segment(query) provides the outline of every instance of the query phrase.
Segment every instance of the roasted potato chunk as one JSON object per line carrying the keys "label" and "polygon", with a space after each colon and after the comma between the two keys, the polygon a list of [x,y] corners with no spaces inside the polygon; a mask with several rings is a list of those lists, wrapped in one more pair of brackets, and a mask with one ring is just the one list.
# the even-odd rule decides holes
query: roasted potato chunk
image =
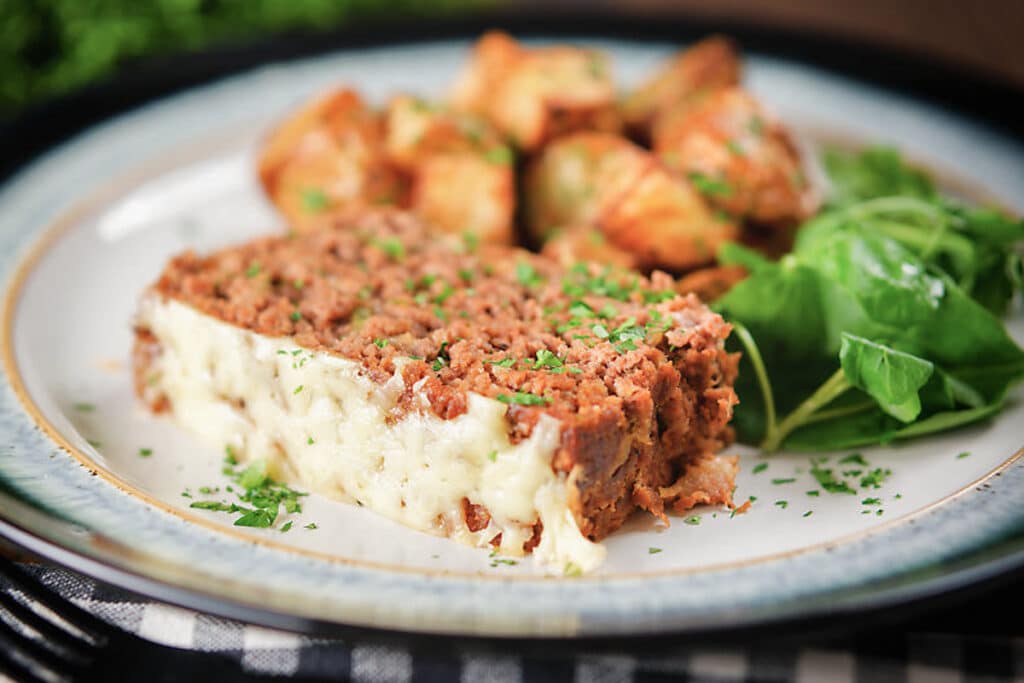
{"label": "roasted potato chunk", "polygon": [[479,154],[434,155],[417,164],[413,182],[410,208],[428,224],[442,231],[455,234],[472,233],[485,243],[513,244],[515,236],[513,218],[515,197],[514,180],[511,163],[489,159]]}
{"label": "roasted potato chunk", "polygon": [[750,94],[739,88],[727,88],[697,102],[684,102],[659,115],[654,128],[654,150],[665,164],[688,177],[710,202],[735,217],[763,224],[786,224],[801,221],[812,213],[816,204],[814,194],[803,172],[798,152],[787,131],[769,115]]}
{"label": "roasted potato chunk", "polygon": [[641,178],[600,218],[599,227],[613,245],[632,253],[642,267],[680,271],[711,263],[722,243],[736,240],[739,231],[736,224],[712,210],[697,191],[688,183],[660,164],[651,165]]}
{"label": "roasted potato chunk", "polygon": [[489,32],[476,43],[471,60],[453,89],[450,102],[454,108],[484,116],[519,148],[527,152],[536,151],[547,141],[561,135],[580,130],[618,131],[620,125],[610,67],[606,55],[597,51],[568,46],[525,48],[505,33]]}
{"label": "roasted potato chunk", "polygon": [[391,99],[386,112],[386,137],[385,148],[390,160],[402,169],[411,170],[423,159],[442,154],[459,154],[508,155],[503,138],[487,120],[473,114],[455,111],[443,105],[429,102],[407,95],[402,95]]}
{"label": "roasted potato chunk", "polygon": [[741,265],[726,265],[703,268],[690,273],[679,279],[676,289],[680,294],[695,294],[704,302],[712,302],[724,295],[734,286],[747,277],[748,271]]}
{"label": "roasted potato chunk", "polygon": [[265,190],[293,228],[302,230],[315,216],[352,205],[398,204],[403,201],[405,186],[400,175],[383,156],[383,127],[381,118],[368,108],[353,90],[342,89],[324,95],[280,124],[270,135],[259,159],[258,171]]}
{"label": "roasted potato chunk", "polygon": [[638,265],[638,260],[633,254],[610,243],[600,230],[591,226],[579,225],[556,231],[544,244],[542,253],[568,267],[582,261],[590,261],[602,264],[608,264],[625,269],[635,269]]}
{"label": "roasted potato chunk", "polygon": [[604,133],[584,132],[563,137],[549,144],[529,167],[524,183],[524,217],[527,229],[532,238],[539,243],[543,242],[556,230],[575,225],[596,225],[599,219],[620,196],[642,176],[654,161],[647,151],[616,135]]}
{"label": "roasted potato chunk", "polygon": [[[560,229],[588,225],[604,234],[610,246],[628,252],[638,267],[682,270],[709,263],[721,242],[735,239],[738,229],[729,219],[722,220],[685,179],[671,172],[647,151],[620,137],[602,133],[580,133],[557,140],[547,147],[531,166],[525,188],[527,226],[532,236],[543,243]],[[574,233],[550,249],[566,251],[579,244]]]}
{"label": "roasted potato chunk", "polygon": [[514,154],[494,128],[485,120],[472,114],[453,111],[441,106],[429,104],[408,96],[400,96],[391,101],[387,114],[386,149],[390,160],[411,177],[410,208],[428,223],[442,231],[457,234],[471,231],[484,241],[508,244],[514,240],[515,187],[514,182]]}
{"label": "roasted potato chunk", "polygon": [[738,84],[741,76],[741,62],[735,45],[730,39],[720,36],[711,36],[680,52],[664,65],[653,77],[627,96],[620,105],[620,113],[627,128],[631,133],[644,140],[650,137],[652,124],[659,113],[680,103],[721,88]]}

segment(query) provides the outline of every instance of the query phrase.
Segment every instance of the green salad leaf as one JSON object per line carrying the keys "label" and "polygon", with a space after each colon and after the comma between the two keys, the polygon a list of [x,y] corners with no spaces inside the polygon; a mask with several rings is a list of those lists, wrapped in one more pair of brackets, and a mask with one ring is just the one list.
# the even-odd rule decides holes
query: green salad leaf
{"label": "green salad leaf", "polygon": [[[742,246],[728,245],[719,252],[720,262],[745,266],[751,274],[714,304],[738,328],[729,345],[745,352],[737,389],[742,399],[734,422],[741,439],[771,450],[783,447],[806,450],[839,449],[919,436],[985,419],[1001,409],[1008,386],[1024,377],[1024,352],[1010,337],[1000,317],[1021,280],[1011,267],[1017,242],[1024,239],[1024,225],[993,210],[961,206],[937,194],[927,176],[907,167],[893,151],[871,150],[857,156],[833,154],[826,162],[838,189],[836,197],[821,214],[800,228],[794,250],[775,263]],[[1003,270],[987,272],[997,260]]]}

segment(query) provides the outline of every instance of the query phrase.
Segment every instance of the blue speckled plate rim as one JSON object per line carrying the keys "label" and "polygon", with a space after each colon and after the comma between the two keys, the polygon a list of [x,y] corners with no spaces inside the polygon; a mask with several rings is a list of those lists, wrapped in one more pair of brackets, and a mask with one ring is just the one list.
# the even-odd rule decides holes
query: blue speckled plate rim
{"label": "blue speckled plate rim", "polygon": [[[331,579],[319,585],[332,591],[330,600],[303,606],[329,609],[288,609],[287,601],[264,600],[272,613],[344,623],[422,631],[473,633],[479,635],[600,635],[705,628],[716,623],[742,624],[766,613],[785,614],[788,606],[803,604],[943,562],[1011,536],[1021,528],[1022,514],[1005,503],[1024,484],[1024,468],[1018,460],[991,480],[986,494],[958,496],[908,524],[823,552],[803,554],[780,561],[702,574],[646,578],[644,580],[510,581],[494,592],[494,581],[398,576],[386,572],[318,563],[304,564]],[[202,121],[182,113],[193,102],[229,96],[233,87],[251,87],[259,71],[200,88],[107,122],[52,151],[14,178],[0,191],[0,207],[21,196],[20,209],[30,218],[17,222],[0,215],[0,251],[6,280],[21,253],[38,237],[38,232],[18,230],[19,224],[27,223],[44,226],[58,207],[52,196],[54,189],[71,182],[69,157],[85,155],[104,147],[101,157],[111,158],[110,137],[125,137],[126,129],[145,130],[148,117],[174,114],[177,132],[189,138],[191,127]],[[0,396],[0,431],[10,438],[0,458],[0,471],[9,485],[31,499],[38,499],[42,493],[31,485],[39,476],[11,464],[37,453],[33,466],[51,464],[49,479],[63,477],[71,491],[89,491],[89,487],[106,487],[106,516],[139,518],[148,537],[142,545],[187,543],[196,531],[166,518],[128,495],[110,495],[109,485],[98,483],[88,470],[67,467],[68,456],[48,457],[56,447],[27,418],[8,384]],[[219,538],[204,539],[203,563],[217,579],[184,582],[174,571],[164,572],[164,580],[212,594],[235,595],[243,604],[253,591],[279,590],[280,576],[268,567],[273,559],[260,549],[251,550],[261,569],[244,578],[235,576],[230,587],[223,578],[233,576],[230,558],[238,542]],[[101,541],[81,549],[83,553],[142,575],[160,575],[143,553],[126,552],[105,533],[84,536]],[[807,579],[821,576],[824,562],[833,569],[843,568],[823,583]],[[75,520],[81,527],[103,528],[105,521],[84,518]],[[121,149],[131,150],[140,141],[124,141]],[[383,610],[380,598],[398,607]],[[900,558],[897,562],[889,551],[898,546]],[[178,568],[193,564],[181,559]]]}

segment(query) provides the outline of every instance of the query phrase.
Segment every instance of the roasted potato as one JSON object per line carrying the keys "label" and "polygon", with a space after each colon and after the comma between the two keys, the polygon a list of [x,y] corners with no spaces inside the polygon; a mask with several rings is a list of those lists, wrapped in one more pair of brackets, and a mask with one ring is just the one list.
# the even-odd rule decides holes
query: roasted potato
{"label": "roasted potato", "polygon": [[484,241],[511,244],[514,239],[515,188],[514,179],[514,154],[494,128],[485,120],[472,114],[454,111],[438,105],[432,105],[408,96],[401,96],[391,100],[386,117],[386,150],[390,161],[409,175],[412,183],[410,208],[430,224],[445,232],[454,233],[472,232]]}
{"label": "roasted potato", "polygon": [[769,115],[750,94],[739,88],[726,88],[698,101],[681,103],[659,115],[654,125],[653,138],[654,151],[665,164],[689,178],[711,203],[738,218],[762,224],[789,224],[807,218],[815,208],[815,197],[803,172],[798,152],[787,131]]}
{"label": "roasted potato", "polygon": [[642,268],[658,268],[676,271],[685,270],[711,263],[722,243],[735,240],[739,232],[736,224],[714,211],[691,185],[659,163],[653,163],[638,181],[629,188],[599,220],[599,226],[612,245],[633,253]]}
{"label": "roasted potato", "polygon": [[748,271],[741,265],[725,265],[699,269],[688,274],[678,280],[676,290],[681,294],[696,294],[703,302],[712,302],[724,295],[734,286],[747,277]]}
{"label": "roasted potato", "polygon": [[413,178],[410,208],[428,224],[444,232],[458,234],[473,233],[484,243],[513,244],[515,237],[513,219],[515,199],[514,178],[511,162],[506,160],[490,159],[480,154],[439,154],[424,159],[417,165]]}
{"label": "roasted potato", "polygon": [[544,243],[542,253],[559,262],[564,266],[569,267],[581,261],[591,261],[602,264],[608,264],[625,269],[635,269],[638,265],[638,260],[633,254],[610,243],[601,231],[594,227],[582,225],[559,230]]}
{"label": "roasted potato", "polygon": [[294,229],[302,230],[317,215],[354,205],[401,204],[406,191],[405,184],[397,171],[383,156],[383,127],[381,118],[366,106],[353,90],[341,89],[322,96],[283,122],[270,135],[259,159],[258,171],[265,190]]}
{"label": "roasted potato", "polygon": [[489,32],[476,43],[472,58],[452,91],[450,104],[457,109],[483,115],[519,148],[533,153],[547,141],[561,135],[580,130],[617,131],[620,127],[609,63],[605,55],[597,51],[567,46],[524,48],[506,33]]}
{"label": "roasted potato", "polygon": [[741,76],[741,62],[735,45],[730,39],[720,36],[712,36],[697,43],[673,57],[649,80],[627,96],[620,105],[620,113],[628,131],[643,140],[649,139],[653,122],[659,113],[680,103],[721,88],[738,84]]}
{"label": "roasted potato", "polygon": [[601,215],[633,184],[640,178],[654,161],[648,152],[619,136],[606,133],[584,132],[563,137],[549,144],[531,164],[524,179],[524,218],[528,232],[536,242],[542,243],[556,230],[575,225],[596,225]]}
{"label": "roasted potato", "polygon": [[487,120],[470,113],[455,111],[443,105],[429,102],[407,95],[400,95],[391,100],[386,111],[386,136],[385,149],[390,160],[402,169],[411,170],[423,159],[441,154],[456,154],[467,153],[497,156],[507,154],[503,138]]}
{"label": "roasted potato", "polygon": [[[610,247],[628,252],[638,267],[682,270],[710,263],[721,242],[735,239],[739,231],[730,219],[722,220],[685,179],[671,172],[650,153],[621,137],[602,133],[580,133],[556,140],[531,165],[525,187],[526,219],[531,236],[543,243],[560,229],[587,226],[597,229],[606,237]],[[569,250],[572,245],[561,241],[552,250]]]}

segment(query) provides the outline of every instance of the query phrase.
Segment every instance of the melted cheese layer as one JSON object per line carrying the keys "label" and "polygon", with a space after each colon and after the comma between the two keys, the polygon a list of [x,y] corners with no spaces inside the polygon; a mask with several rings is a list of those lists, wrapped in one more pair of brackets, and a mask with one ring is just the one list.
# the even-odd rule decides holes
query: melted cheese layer
{"label": "melted cheese layer", "polygon": [[[568,506],[566,476],[552,471],[551,460],[560,438],[560,422],[543,415],[529,439],[513,445],[507,436],[506,405],[478,394],[469,394],[467,413],[447,421],[431,413],[426,396],[417,394],[423,410],[400,413],[396,403],[404,388],[399,367],[389,381],[380,385],[364,375],[359,362],[298,348],[289,338],[266,337],[219,321],[176,301],[150,296],[142,302],[138,320],[158,338],[162,351],[152,370],[153,389],[166,394],[177,422],[215,446],[231,445],[242,461],[265,459],[272,476],[333,498],[357,502],[393,520],[422,531],[447,536],[471,545],[486,546],[500,532],[502,554],[520,556],[538,518],[544,526],[535,555],[546,567],[560,571],[571,565],[587,571],[602,563],[605,549],[583,537]],[[491,518],[487,528],[472,533],[464,523],[463,498],[486,508]]]}

